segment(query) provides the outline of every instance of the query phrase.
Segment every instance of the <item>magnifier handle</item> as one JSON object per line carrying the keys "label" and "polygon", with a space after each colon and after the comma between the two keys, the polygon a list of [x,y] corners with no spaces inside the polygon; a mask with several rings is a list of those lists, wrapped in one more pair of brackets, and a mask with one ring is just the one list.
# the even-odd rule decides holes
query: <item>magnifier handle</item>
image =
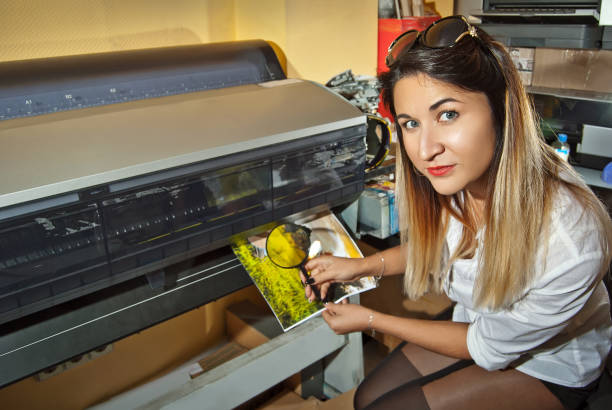
{"label": "magnifier handle", "polygon": [[[322,300],[321,297],[319,288],[315,286],[310,286],[312,291],[314,292],[316,298],[323,301],[324,302],[328,301],[326,300]],[[303,264],[299,266],[306,280],[309,278],[310,278],[310,276],[305,268]]]}

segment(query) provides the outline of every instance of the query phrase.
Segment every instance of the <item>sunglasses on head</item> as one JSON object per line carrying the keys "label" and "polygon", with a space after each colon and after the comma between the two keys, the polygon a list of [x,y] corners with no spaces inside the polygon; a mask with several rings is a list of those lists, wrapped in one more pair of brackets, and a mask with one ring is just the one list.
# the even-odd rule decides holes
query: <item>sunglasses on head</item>
{"label": "sunglasses on head", "polygon": [[385,62],[388,68],[395,63],[402,52],[411,49],[417,42],[429,48],[445,48],[453,46],[467,35],[478,38],[476,28],[468,23],[464,16],[457,15],[444,18],[433,23],[426,29],[422,32],[415,30],[410,30],[397,37],[391,44],[388,49],[387,57]]}

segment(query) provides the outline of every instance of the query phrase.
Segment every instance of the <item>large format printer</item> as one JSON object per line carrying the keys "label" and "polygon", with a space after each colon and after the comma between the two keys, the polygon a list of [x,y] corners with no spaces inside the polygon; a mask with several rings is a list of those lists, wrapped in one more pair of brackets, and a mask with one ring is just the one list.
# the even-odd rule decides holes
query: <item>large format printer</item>
{"label": "large format printer", "polygon": [[584,49],[597,49],[607,45],[608,29],[603,25],[610,24],[610,8],[612,8],[612,0],[458,0],[456,7],[457,12],[475,17],[481,27],[496,39],[507,46],[518,47],[577,48]]}
{"label": "large format printer", "polygon": [[475,14],[492,20],[504,21],[536,19],[542,21],[557,21],[574,23],[599,21],[601,4],[602,0],[482,0],[482,9]]}
{"label": "large format printer", "polygon": [[356,200],[364,185],[366,118],[358,109],[324,87],[308,81],[286,79],[273,49],[264,41],[237,42],[130,51],[0,63],[0,387],[195,308],[250,284],[250,279],[227,246],[231,235],[297,215],[328,209]]}

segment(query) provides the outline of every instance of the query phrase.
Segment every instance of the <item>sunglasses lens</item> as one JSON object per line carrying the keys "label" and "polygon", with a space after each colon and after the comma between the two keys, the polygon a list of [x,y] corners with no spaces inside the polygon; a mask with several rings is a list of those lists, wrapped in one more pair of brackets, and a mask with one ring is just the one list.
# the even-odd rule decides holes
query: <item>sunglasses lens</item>
{"label": "sunglasses lens", "polygon": [[419,33],[417,30],[411,30],[403,34],[394,41],[390,47],[386,58],[386,62],[387,66],[391,65],[392,63],[396,61],[401,52],[406,49],[410,49],[418,37]]}
{"label": "sunglasses lens", "polygon": [[459,36],[468,30],[468,26],[464,20],[460,18],[452,17],[450,18],[442,19],[424,32],[422,40],[424,45],[428,47],[437,48],[449,47],[449,46],[453,45]]}
{"label": "sunglasses lens", "polygon": [[411,30],[406,32],[401,35],[393,42],[389,48],[385,63],[389,67],[394,63],[405,50],[411,49],[420,36],[420,43],[425,46],[431,48],[442,48],[451,47],[466,35],[477,37],[474,28],[468,24],[464,18],[460,16],[451,16],[439,20],[428,27],[424,32],[420,33],[416,30]]}

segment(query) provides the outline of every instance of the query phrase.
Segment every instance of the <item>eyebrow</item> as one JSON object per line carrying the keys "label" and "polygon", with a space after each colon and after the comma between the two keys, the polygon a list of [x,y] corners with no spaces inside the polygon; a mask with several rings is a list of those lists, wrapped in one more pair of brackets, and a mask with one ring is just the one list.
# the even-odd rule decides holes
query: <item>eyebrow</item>
{"label": "eyebrow", "polygon": [[396,117],[398,120],[404,118],[409,120],[413,118],[410,115],[406,114],[398,114]]}
{"label": "eyebrow", "polygon": [[448,102],[459,102],[457,103],[461,102],[453,98],[445,98],[438,101],[437,102],[430,106],[429,111],[433,111],[435,110],[442,105]]}
{"label": "eyebrow", "polygon": [[[448,97],[450,98],[445,98],[440,100],[433,104],[429,107],[429,111],[434,111],[440,107],[442,105],[448,102],[455,102],[459,103],[462,101]],[[403,114],[398,114],[396,118],[398,119],[403,118],[408,119],[412,119],[413,117],[407,114],[401,113]]]}

